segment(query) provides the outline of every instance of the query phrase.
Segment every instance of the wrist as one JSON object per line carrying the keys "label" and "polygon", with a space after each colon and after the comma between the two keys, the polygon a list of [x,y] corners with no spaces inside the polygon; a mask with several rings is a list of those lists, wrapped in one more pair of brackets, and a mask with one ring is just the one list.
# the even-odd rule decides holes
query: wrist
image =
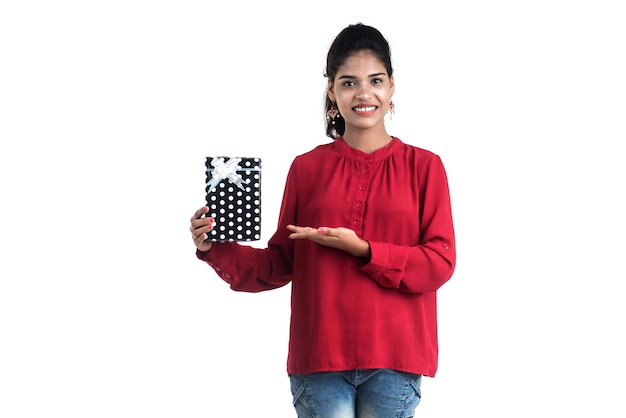
{"label": "wrist", "polygon": [[198,254],[203,256],[207,255],[213,246],[213,242],[211,241],[205,241],[197,247],[197,250]]}
{"label": "wrist", "polygon": [[366,258],[367,259],[371,258],[371,249],[368,241],[364,240],[361,239],[359,243],[358,247],[354,253],[353,254],[358,257]]}

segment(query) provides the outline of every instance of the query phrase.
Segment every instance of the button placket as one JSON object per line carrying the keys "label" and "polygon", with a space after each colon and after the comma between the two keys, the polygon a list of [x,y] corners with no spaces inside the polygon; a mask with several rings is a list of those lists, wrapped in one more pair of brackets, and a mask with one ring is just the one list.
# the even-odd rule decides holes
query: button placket
{"label": "button placket", "polygon": [[356,193],[354,193],[354,199],[352,204],[351,217],[351,224],[354,231],[360,235],[362,231],[362,227],[365,204],[367,193],[369,186],[371,170],[368,163],[363,163],[359,165],[359,180],[356,187]]}

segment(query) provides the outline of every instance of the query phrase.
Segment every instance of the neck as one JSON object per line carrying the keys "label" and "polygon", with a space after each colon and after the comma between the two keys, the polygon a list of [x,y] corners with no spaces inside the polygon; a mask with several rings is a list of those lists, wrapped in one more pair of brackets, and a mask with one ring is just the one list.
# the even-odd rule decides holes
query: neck
{"label": "neck", "polygon": [[392,137],[385,131],[379,132],[370,132],[366,131],[360,132],[351,131],[351,132],[346,131],[346,132],[343,136],[344,141],[352,148],[356,149],[365,153],[369,154],[388,145],[392,141]]}

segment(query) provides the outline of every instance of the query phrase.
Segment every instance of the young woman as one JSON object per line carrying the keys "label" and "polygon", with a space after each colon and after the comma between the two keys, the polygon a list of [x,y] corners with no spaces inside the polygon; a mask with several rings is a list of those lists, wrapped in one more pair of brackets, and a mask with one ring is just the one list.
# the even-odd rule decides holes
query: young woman
{"label": "young woman", "polygon": [[359,23],[342,29],[332,44],[327,57],[327,135],[334,140],[295,158],[288,173],[277,230],[264,249],[227,242],[207,242],[207,233],[216,225],[205,206],[197,210],[191,219],[191,231],[199,259],[205,261],[236,291],[259,292],[292,284],[291,324],[287,366],[295,407],[299,417],[344,417],[375,418],[412,417],[420,398],[421,376],[434,376],[438,366],[436,291],[452,276],[456,260],[455,241],[447,178],[441,159],[434,153],[405,143],[386,132],[385,115],[393,109],[394,79],[388,42],[377,29]]}

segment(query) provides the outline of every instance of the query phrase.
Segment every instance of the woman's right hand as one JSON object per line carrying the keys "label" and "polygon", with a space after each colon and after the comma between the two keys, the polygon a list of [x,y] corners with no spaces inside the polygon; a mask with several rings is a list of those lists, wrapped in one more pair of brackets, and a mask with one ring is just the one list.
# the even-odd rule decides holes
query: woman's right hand
{"label": "woman's right hand", "polygon": [[202,217],[207,213],[209,209],[207,206],[203,206],[195,212],[191,219],[191,225],[190,229],[194,243],[198,250],[204,252],[208,252],[212,246],[212,242],[207,240],[209,232],[213,229],[215,221],[212,217]]}

